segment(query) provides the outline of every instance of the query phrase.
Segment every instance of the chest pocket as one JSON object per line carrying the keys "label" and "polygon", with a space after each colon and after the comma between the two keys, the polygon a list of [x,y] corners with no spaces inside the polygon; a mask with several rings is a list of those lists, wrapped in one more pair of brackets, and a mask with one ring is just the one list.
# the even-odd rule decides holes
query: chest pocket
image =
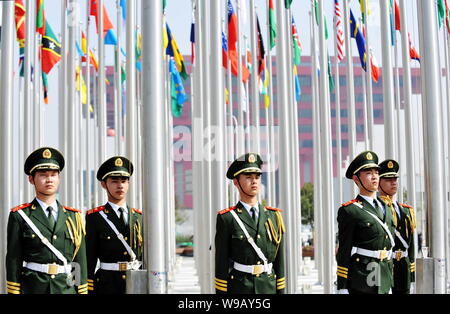
{"label": "chest pocket", "polygon": [[38,236],[34,233],[34,231],[29,228],[26,228],[23,232],[22,237],[23,235],[23,245],[26,249],[25,250],[29,251],[34,252],[38,251],[41,247],[42,246],[41,241]]}
{"label": "chest pocket", "polygon": [[384,234],[384,232],[378,222],[377,222],[372,219],[365,219],[365,220],[358,222],[356,227],[355,234],[355,235],[359,242],[366,242],[371,241],[379,237]]}

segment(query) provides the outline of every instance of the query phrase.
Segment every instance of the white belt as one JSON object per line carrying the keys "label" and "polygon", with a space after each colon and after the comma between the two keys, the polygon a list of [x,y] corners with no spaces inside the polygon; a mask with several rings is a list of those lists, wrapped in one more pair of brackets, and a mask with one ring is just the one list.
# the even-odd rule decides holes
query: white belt
{"label": "white belt", "polygon": [[51,275],[55,275],[63,273],[70,274],[73,267],[69,264],[65,266],[56,264],[42,264],[31,262],[23,262],[23,267],[25,267],[28,269],[44,273]]}
{"label": "white belt", "polygon": [[135,262],[124,262],[110,263],[106,263],[100,262],[100,269],[107,270],[116,271],[138,270],[142,262],[137,261],[133,261]]}
{"label": "white belt", "polygon": [[389,260],[391,259],[393,254],[392,250],[369,250],[361,248],[356,247],[352,247],[351,255],[356,254],[363,255],[363,256],[376,258],[381,260],[381,261],[385,259]]}
{"label": "white belt", "polygon": [[264,264],[254,265],[245,265],[235,262],[234,263],[234,269],[235,269],[242,272],[249,273],[254,275],[258,275],[265,272],[267,273],[271,273],[272,269],[272,263],[270,263],[266,264],[266,268]]}
{"label": "white belt", "polygon": [[399,261],[403,258],[408,256],[408,251],[396,250],[398,251],[393,252],[393,258],[397,260],[398,261]]}

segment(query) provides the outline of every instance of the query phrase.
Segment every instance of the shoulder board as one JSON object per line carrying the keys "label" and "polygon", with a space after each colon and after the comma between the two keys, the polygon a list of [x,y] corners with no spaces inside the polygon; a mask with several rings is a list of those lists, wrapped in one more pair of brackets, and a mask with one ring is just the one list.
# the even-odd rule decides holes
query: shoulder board
{"label": "shoulder board", "polygon": [[217,213],[221,215],[226,213],[237,208],[236,206],[233,206],[231,207],[220,211]]}
{"label": "shoulder board", "polygon": [[265,206],[266,209],[274,211],[280,211],[281,213],[282,210],[278,208],[270,207],[269,206]]}
{"label": "shoulder board", "polygon": [[70,211],[82,213],[80,212],[82,211],[68,206],[63,206],[64,208],[65,209]]}
{"label": "shoulder board", "polygon": [[100,206],[98,207],[87,211],[86,214],[89,214],[87,215],[101,211],[105,209],[105,206]]}
{"label": "shoulder board", "polygon": [[142,215],[142,211],[138,209],[132,208],[131,209],[132,211]]}
{"label": "shoulder board", "polygon": [[406,208],[410,208],[413,209],[413,207],[406,204],[399,203],[399,205]]}
{"label": "shoulder board", "polygon": [[357,199],[354,199],[345,203],[341,204],[342,207],[344,207],[348,206],[357,202]]}
{"label": "shoulder board", "polygon": [[32,204],[30,203],[24,203],[24,204],[17,206],[11,209],[11,212],[15,212],[21,209],[23,209],[28,207]]}

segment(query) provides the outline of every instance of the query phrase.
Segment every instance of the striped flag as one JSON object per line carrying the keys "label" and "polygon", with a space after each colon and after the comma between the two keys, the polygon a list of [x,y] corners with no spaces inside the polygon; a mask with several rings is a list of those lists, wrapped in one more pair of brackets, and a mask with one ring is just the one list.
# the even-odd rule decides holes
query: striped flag
{"label": "striped flag", "polygon": [[342,27],[342,14],[340,6],[339,0],[335,0],[335,22],[337,41],[337,57],[339,62],[340,62],[344,59],[345,55],[344,34]]}

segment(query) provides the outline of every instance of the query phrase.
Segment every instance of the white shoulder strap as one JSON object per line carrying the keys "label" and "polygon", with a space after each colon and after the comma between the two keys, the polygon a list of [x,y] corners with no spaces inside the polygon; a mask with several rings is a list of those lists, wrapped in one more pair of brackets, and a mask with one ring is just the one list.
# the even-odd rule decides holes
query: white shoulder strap
{"label": "white shoulder strap", "polygon": [[408,250],[409,246],[401,235],[398,231],[399,230],[395,230],[395,234],[405,248],[407,250]]}
{"label": "white shoulder strap", "polygon": [[108,224],[115,233],[124,246],[131,257],[133,262],[135,259],[136,261],[136,255],[128,244],[124,239],[123,235],[118,231],[115,225],[111,222],[103,211],[100,211],[100,214]]}
{"label": "white shoulder strap", "polygon": [[17,211],[25,221],[36,234],[39,237],[43,244],[47,246],[57,257],[59,259],[63,262],[64,266],[67,266],[67,260],[60,251],[53,246],[48,240],[48,239],[44,237],[40,231],[26,214],[20,209]]}
{"label": "white shoulder strap", "polygon": [[241,228],[245,235],[247,239],[253,248],[256,252],[260,259],[261,258],[262,259],[265,266],[267,265],[267,259],[262,251],[256,244],[254,241],[254,240],[249,234],[242,222],[241,220],[233,210],[232,209],[231,213]]}
{"label": "white shoulder strap", "polygon": [[364,209],[364,211],[365,211],[369,214],[381,225],[388,235],[389,236],[392,247],[396,246],[395,245],[395,242],[393,237],[390,231],[389,230],[388,226],[383,222],[374,214]]}

